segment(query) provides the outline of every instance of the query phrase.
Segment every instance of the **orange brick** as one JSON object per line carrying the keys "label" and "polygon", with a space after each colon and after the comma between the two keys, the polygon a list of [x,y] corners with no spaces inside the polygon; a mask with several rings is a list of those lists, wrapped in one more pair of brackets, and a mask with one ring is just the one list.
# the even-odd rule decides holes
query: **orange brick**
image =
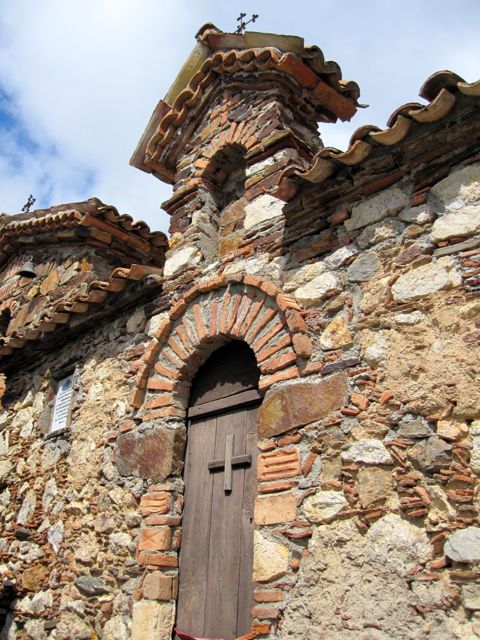
{"label": "orange brick", "polygon": [[275,619],[279,617],[280,613],[280,609],[275,607],[270,607],[254,606],[251,612],[253,618],[262,619]]}
{"label": "orange brick", "polygon": [[256,602],[281,602],[284,598],[284,592],[278,589],[276,590],[259,590],[255,591],[254,598]]}
{"label": "orange brick", "polygon": [[184,363],[180,360],[172,350],[167,348],[163,350],[162,355],[165,359],[169,361],[176,369],[180,369]]}
{"label": "orange brick", "polygon": [[276,302],[278,306],[282,311],[286,311],[288,309],[293,309],[299,311],[301,310],[301,308],[292,296],[284,293],[279,293],[276,297]]}
{"label": "orange brick", "polygon": [[138,561],[140,565],[147,565],[165,567],[169,567],[176,568],[178,565],[178,557],[175,555],[171,555],[155,553],[139,552],[138,557]]}
{"label": "orange brick", "polygon": [[261,288],[262,282],[262,281],[259,277],[250,275],[245,275],[244,280],[245,285],[253,286],[253,287],[257,288]]}
{"label": "orange brick", "polygon": [[303,333],[307,332],[308,328],[306,323],[304,319],[301,314],[297,311],[289,308],[286,312],[286,321],[290,332],[295,333],[299,332]]}
{"label": "orange brick", "polygon": [[172,504],[172,497],[170,493],[166,492],[159,492],[157,493],[149,493],[141,498],[140,503],[140,510],[142,515],[157,514],[165,514],[169,512]]}
{"label": "orange brick", "polygon": [[277,312],[275,309],[267,308],[263,309],[257,320],[252,324],[248,332],[247,331],[248,341],[250,342],[255,339],[258,334],[268,323],[276,314]]}
{"label": "orange brick", "polygon": [[287,334],[285,334],[271,346],[263,349],[257,352],[257,362],[261,363],[269,358],[274,354],[291,344],[291,337]]}
{"label": "orange brick", "polygon": [[229,307],[231,299],[231,293],[227,290],[223,298],[220,315],[219,324],[219,333],[225,333],[227,323],[229,319]]}
{"label": "orange brick", "polygon": [[256,318],[265,302],[265,298],[263,297],[258,299],[252,303],[243,323],[241,327],[239,327],[239,335],[243,337],[245,336],[254,320]]}
{"label": "orange brick", "polygon": [[147,346],[143,355],[143,360],[148,364],[152,364],[157,359],[160,346],[159,342],[153,338]]}
{"label": "orange brick", "polygon": [[139,368],[137,372],[136,381],[137,381],[137,385],[143,388],[145,385],[147,381],[150,374],[150,365],[146,364],[145,364]]}
{"label": "orange brick", "polygon": [[210,291],[216,289],[220,287],[225,284],[225,279],[223,275],[219,275],[208,279],[205,283],[204,287],[202,290],[206,291]]}
{"label": "orange brick", "polygon": [[237,316],[238,309],[242,299],[242,297],[239,293],[234,295],[229,315],[230,317],[225,325],[225,333],[230,334],[235,323]]}
{"label": "orange brick", "polygon": [[278,293],[279,293],[279,289],[276,285],[271,282],[267,281],[263,280],[265,281],[262,281],[260,286],[261,290],[269,296],[275,298]]}
{"label": "orange brick", "polygon": [[272,374],[281,369],[283,369],[295,363],[297,359],[296,354],[292,351],[277,357],[273,357],[263,362],[260,367],[263,374]]}
{"label": "orange brick", "polygon": [[166,526],[164,527],[147,527],[141,529],[138,544],[138,551],[161,551],[168,550],[171,545],[171,528]]}
{"label": "orange brick", "polygon": [[277,482],[260,483],[258,487],[258,491],[263,494],[268,493],[275,493],[292,489],[298,486],[298,482],[288,481],[275,481]]}
{"label": "orange brick", "polygon": [[227,140],[230,144],[234,139],[234,137],[237,126],[238,123],[234,122],[231,125],[229,130],[227,134]]}
{"label": "orange brick", "polygon": [[154,367],[157,373],[160,375],[175,379],[176,379],[179,374],[178,370],[172,369],[170,369],[157,362]]}
{"label": "orange brick", "polygon": [[176,327],[175,332],[178,336],[183,346],[190,356],[193,352],[193,347],[191,343],[183,326],[181,325],[180,325]]}
{"label": "orange brick", "polygon": [[140,388],[134,388],[131,392],[129,396],[129,402],[133,407],[137,409],[141,407],[144,399],[145,394],[145,390]]}
{"label": "orange brick", "polygon": [[150,373],[150,369],[147,365],[146,369],[139,371],[135,379],[135,386],[139,389],[143,389],[147,386],[148,378],[145,377],[145,372]]}
{"label": "orange brick", "polygon": [[176,526],[180,526],[181,522],[181,516],[175,516],[155,514],[150,515],[146,516],[144,521],[146,525],[152,526],[159,525],[166,525],[174,527]]}
{"label": "orange brick", "polygon": [[132,430],[136,427],[136,423],[131,420],[127,420],[120,425],[120,432],[124,433]]}
{"label": "orange brick", "polygon": [[311,89],[317,85],[319,79],[316,73],[299,58],[291,54],[287,54],[283,56],[278,64],[278,68],[285,73],[291,75],[302,87]]}
{"label": "orange brick", "polygon": [[149,378],[147,385],[148,390],[156,390],[169,391],[173,390],[175,384],[173,381],[160,379],[161,378]]}
{"label": "orange brick", "polygon": [[[174,304],[170,310],[169,316],[172,320],[176,319],[182,315],[187,307],[187,304],[184,299],[180,299],[177,303]],[[162,324],[157,331],[156,336],[160,341],[161,339],[159,335],[161,329],[164,337],[167,331],[169,331],[171,326],[171,320],[169,323],[168,329],[164,332]]]}
{"label": "orange brick", "polygon": [[341,413],[346,416],[355,416],[359,414],[360,413],[360,409],[356,407],[352,407],[348,406],[341,409]]}
{"label": "orange brick", "polygon": [[173,403],[173,399],[171,394],[160,394],[146,401],[144,405],[144,409],[154,409],[171,405]]}
{"label": "orange brick", "polygon": [[318,455],[314,452],[310,452],[303,466],[302,473],[306,478],[309,474]]}
{"label": "orange brick", "polygon": [[189,340],[192,345],[196,345],[198,343],[198,339],[191,322],[189,318],[186,315],[182,320],[182,325]]}
{"label": "orange brick", "polygon": [[412,194],[410,201],[411,206],[414,207],[424,204],[427,201],[428,197],[428,191],[423,191],[425,192],[420,192]]}
{"label": "orange brick", "polygon": [[239,125],[237,128],[233,137],[233,142],[238,142],[240,139],[242,135],[244,127],[245,127],[245,120],[243,120]]}
{"label": "orange brick", "polygon": [[237,318],[235,323],[231,331],[234,335],[238,335],[241,327],[245,318],[249,311],[252,303],[252,298],[251,294],[247,294],[247,296],[244,296],[240,305],[239,309],[237,313]]}
{"label": "orange brick", "polygon": [[199,295],[199,294],[201,290],[199,285],[195,284],[182,295],[182,300],[188,305],[189,302]]}
{"label": "orange brick", "polygon": [[173,406],[167,406],[169,407],[160,408],[144,414],[141,417],[142,421],[145,422],[159,418],[170,417],[185,418],[186,414],[186,410]]}
{"label": "orange brick", "polygon": [[210,311],[209,332],[210,336],[216,335],[217,331],[216,325],[217,321],[217,313],[218,309],[217,300],[213,299],[210,305]]}
{"label": "orange brick", "polygon": [[255,136],[251,136],[251,137],[247,139],[244,143],[244,145],[247,150],[248,151],[255,146],[258,142],[257,137]]}
{"label": "orange brick", "polygon": [[287,450],[278,450],[271,452],[262,453],[258,456],[257,467],[257,476],[260,481],[275,480],[283,478],[295,477],[301,474],[301,469],[299,452],[295,447]]}
{"label": "orange brick", "polygon": [[262,375],[259,382],[259,390],[265,390],[271,387],[275,383],[287,380],[292,379],[298,378],[299,374],[298,368],[296,366],[280,371],[272,375]]}
{"label": "orange brick", "polygon": [[394,395],[391,391],[387,390],[381,394],[379,401],[381,405],[384,405],[394,397]]}
{"label": "orange brick", "polygon": [[266,344],[285,327],[285,322],[280,320],[274,324],[272,328],[261,337],[254,341],[252,345],[253,350],[257,353]]}
{"label": "orange brick", "polygon": [[[171,328],[171,320],[165,318],[159,326],[155,332],[155,336],[160,343],[162,342],[170,330]],[[148,351],[148,346],[147,349]]]}
{"label": "orange brick", "polygon": [[189,354],[184,350],[178,341],[172,335],[167,342],[167,343],[177,356],[183,361],[187,359]]}
{"label": "orange brick", "polygon": [[281,447],[299,443],[302,439],[302,435],[300,433],[296,433],[294,434],[290,434],[282,437],[277,440],[277,444]]}
{"label": "orange brick", "polygon": [[254,517],[255,523],[259,525],[265,525],[283,523],[291,521],[295,519],[297,515],[297,506],[294,494],[282,494],[256,498],[255,502]]}
{"label": "orange brick", "polygon": [[254,622],[251,626],[252,633],[259,635],[269,635],[270,633],[271,627],[270,623],[262,623]]}
{"label": "orange brick", "polygon": [[200,340],[207,336],[207,329],[204,322],[200,306],[198,303],[193,305],[193,315],[195,323],[195,327],[197,332],[197,334]]}

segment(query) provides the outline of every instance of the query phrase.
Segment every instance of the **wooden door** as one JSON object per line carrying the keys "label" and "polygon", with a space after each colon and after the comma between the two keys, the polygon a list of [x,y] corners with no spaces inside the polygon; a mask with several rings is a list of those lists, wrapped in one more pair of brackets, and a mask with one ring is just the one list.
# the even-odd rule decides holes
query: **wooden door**
{"label": "wooden door", "polygon": [[[193,391],[194,405],[190,410],[185,468],[185,500],[180,557],[179,590],[176,629],[195,636],[232,640],[250,630],[253,601],[253,511],[256,492],[256,457],[257,453],[256,418],[259,394],[250,384],[242,384],[242,390],[231,381],[221,384],[225,378],[216,367],[214,378],[207,376],[209,382],[204,386],[205,376],[200,377]],[[232,383],[237,391],[226,397],[219,398],[227,389],[232,392]],[[228,366],[232,367],[232,358],[227,358]]]}

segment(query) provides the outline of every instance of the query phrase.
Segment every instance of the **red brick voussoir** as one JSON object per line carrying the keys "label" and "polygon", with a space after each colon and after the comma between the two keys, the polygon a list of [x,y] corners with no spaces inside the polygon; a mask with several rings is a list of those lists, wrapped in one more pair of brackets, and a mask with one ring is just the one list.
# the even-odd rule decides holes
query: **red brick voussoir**
{"label": "red brick voussoir", "polygon": [[[274,283],[255,276],[238,274],[231,274],[203,280],[189,289],[174,303],[167,317],[163,320],[145,351],[144,365],[140,370],[130,399],[134,407],[143,411],[143,419],[153,419],[151,408],[162,408],[158,415],[178,417],[184,412],[178,410],[179,405],[186,407],[189,390],[189,383],[198,368],[218,345],[230,339],[241,339],[247,342],[256,355],[261,374],[260,386],[264,391],[277,381],[289,379],[298,375],[297,361],[311,356],[311,342],[297,303],[293,298],[284,294]],[[168,406],[177,407],[177,411],[167,412]],[[214,295],[222,289],[222,296]],[[155,399],[161,393],[161,399]]]}

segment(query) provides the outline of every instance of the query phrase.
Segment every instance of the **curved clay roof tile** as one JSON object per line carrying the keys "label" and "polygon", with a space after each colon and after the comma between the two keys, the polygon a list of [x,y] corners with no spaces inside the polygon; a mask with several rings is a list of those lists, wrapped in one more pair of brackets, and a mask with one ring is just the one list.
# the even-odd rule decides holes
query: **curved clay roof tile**
{"label": "curved clay roof tile", "polygon": [[372,132],[377,132],[381,131],[380,127],[374,125],[370,125],[366,124],[368,125],[363,125],[355,130],[350,139],[349,146],[353,145],[356,141],[361,140],[366,140]]}
{"label": "curved clay roof tile", "polygon": [[392,127],[396,121],[399,116],[407,116],[411,110],[423,108],[421,107],[425,106],[420,103],[416,102],[410,102],[402,105],[395,109],[392,113],[387,120],[387,126]]}
{"label": "curved clay roof tile", "polygon": [[[456,101],[456,96],[463,94],[469,96],[480,97],[480,81],[467,83],[458,75],[449,71],[440,71],[427,79],[421,90],[421,96],[430,100],[429,104],[425,105],[418,103],[407,103],[399,107],[392,113],[387,122],[388,129],[383,130],[373,125],[365,125],[356,130],[352,136],[348,149],[344,152],[331,148],[324,148],[314,157],[311,167],[306,171],[296,168],[290,168],[283,173],[283,178],[295,178],[314,183],[319,183],[331,177],[334,173],[339,164],[352,166],[359,164],[368,157],[373,148],[370,142],[386,146],[390,146],[401,142],[409,132],[412,122],[423,124],[436,122],[447,116]],[[290,189],[289,194],[295,193]]]}
{"label": "curved clay roof tile", "polygon": [[428,101],[433,101],[437,96],[441,89],[446,89],[452,92],[456,92],[458,90],[457,86],[459,82],[464,82],[464,79],[456,73],[446,70],[442,70],[437,72],[436,72],[427,78],[423,84],[419,92],[420,97],[421,97]]}
{"label": "curved clay roof tile", "polygon": [[480,80],[472,83],[459,82],[457,86],[462,93],[468,96],[476,96],[474,97],[480,96]]}

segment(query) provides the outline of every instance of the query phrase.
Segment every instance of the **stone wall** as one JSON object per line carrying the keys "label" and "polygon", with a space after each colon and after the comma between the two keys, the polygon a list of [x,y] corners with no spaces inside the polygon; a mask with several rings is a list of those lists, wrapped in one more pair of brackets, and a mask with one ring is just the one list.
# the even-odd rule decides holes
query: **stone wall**
{"label": "stone wall", "polygon": [[[130,638],[133,597],[142,571],[136,561],[135,554],[140,516],[138,502],[147,487],[141,478],[121,479],[107,443],[116,438],[115,426],[125,433],[132,425],[123,418],[129,413],[128,396],[148,335],[153,304],[120,316],[113,322],[72,342],[61,350],[54,350],[40,362],[7,377],[7,390],[0,418],[0,517],[2,533],[0,544],[0,571],[3,581],[15,585],[17,598],[1,638],[41,640],[45,638],[101,638],[117,640]],[[56,378],[74,369],[76,374],[69,428],[47,435],[52,413]]]}
{"label": "stone wall", "polygon": [[[480,634],[477,616],[479,591],[478,446],[479,393],[477,272],[480,264],[480,226],[475,223],[480,195],[480,164],[454,167],[448,176],[416,194],[408,180],[354,203],[332,219],[328,233],[334,249],[309,237],[276,252],[229,255],[215,265],[216,277],[208,267],[188,290],[182,282],[182,269],[171,275],[174,305],[161,319],[154,338],[147,349],[132,399],[143,422],[144,435],[130,436],[148,444],[145,438],[185,438],[183,418],[190,382],[197,368],[218,345],[230,339],[244,339],[255,349],[262,375],[260,385],[266,395],[259,413],[259,494],[256,502],[254,630],[266,637],[438,638],[475,637]],[[140,538],[146,540],[138,558],[148,571],[137,607],[158,621],[172,615],[175,589],[159,587],[175,580],[181,508],[182,483],[167,476],[168,469],[177,470],[174,457],[157,479],[165,480],[142,499],[145,520]],[[124,472],[151,475],[152,469],[138,470],[117,441]],[[258,219],[257,237],[269,235],[266,220]],[[157,592],[157,610],[151,602],[153,583]],[[268,354],[259,356],[257,340]],[[287,224],[285,212],[280,209],[280,220]],[[270,361],[274,369],[261,370]]]}

